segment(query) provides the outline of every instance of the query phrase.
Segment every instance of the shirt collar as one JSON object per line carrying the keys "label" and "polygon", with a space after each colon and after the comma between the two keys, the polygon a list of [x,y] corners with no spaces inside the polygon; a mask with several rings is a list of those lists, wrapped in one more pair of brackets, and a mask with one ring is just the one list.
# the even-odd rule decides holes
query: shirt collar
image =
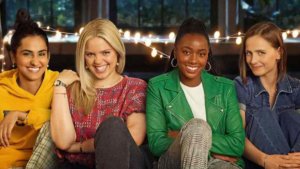
{"label": "shirt collar", "polygon": [[[278,93],[284,92],[287,93],[292,93],[292,88],[289,81],[288,76],[284,76],[283,79],[280,80],[277,84],[277,89]],[[267,92],[265,88],[263,86],[259,78],[257,77],[253,77],[254,92],[256,97],[262,93],[265,92]]]}

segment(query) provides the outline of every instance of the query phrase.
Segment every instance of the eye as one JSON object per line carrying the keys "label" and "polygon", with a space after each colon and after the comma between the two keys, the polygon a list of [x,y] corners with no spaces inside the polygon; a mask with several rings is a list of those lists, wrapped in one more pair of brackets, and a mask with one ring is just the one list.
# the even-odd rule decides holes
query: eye
{"label": "eye", "polygon": [[252,55],[251,52],[247,51],[246,50],[245,55],[247,57]]}
{"label": "eye", "polygon": [[31,56],[32,55],[31,52],[23,52],[22,55],[25,56]]}
{"label": "eye", "polygon": [[266,53],[263,51],[259,51],[256,53],[260,56],[262,56]]}
{"label": "eye", "polygon": [[95,54],[90,52],[86,52],[85,55],[87,57],[94,57],[95,55]]}
{"label": "eye", "polygon": [[191,53],[191,52],[187,50],[184,50],[181,52],[185,55],[190,55]]}
{"label": "eye", "polygon": [[103,56],[107,56],[110,55],[111,52],[109,51],[104,51],[102,52]]}
{"label": "eye", "polygon": [[47,52],[40,52],[39,51],[38,56],[43,57],[47,56]]}
{"label": "eye", "polygon": [[206,52],[200,52],[199,55],[201,57],[205,57],[206,56]]}

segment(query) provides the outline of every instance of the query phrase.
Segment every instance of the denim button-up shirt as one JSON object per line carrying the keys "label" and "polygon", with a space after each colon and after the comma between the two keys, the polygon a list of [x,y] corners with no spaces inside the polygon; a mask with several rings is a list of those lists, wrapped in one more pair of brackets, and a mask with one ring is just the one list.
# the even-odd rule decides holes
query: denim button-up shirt
{"label": "denim button-up shirt", "polygon": [[258,77],[248,77],[247,84],[243,84],[241,77],[235,78],[235,83],[237,91],[240,108],[246,112],[246,118],[247,116],[247,112],[251,112],[253,113],[260,110],[268,108],[270,109],[278,115],[285,111],[295,111],[300,112],[300,80],[286,75],[277,85],[277,92],[276,96],[275,101],[272,107],[270,106],[269,99],[269,95],[265,88],[262,85]]}

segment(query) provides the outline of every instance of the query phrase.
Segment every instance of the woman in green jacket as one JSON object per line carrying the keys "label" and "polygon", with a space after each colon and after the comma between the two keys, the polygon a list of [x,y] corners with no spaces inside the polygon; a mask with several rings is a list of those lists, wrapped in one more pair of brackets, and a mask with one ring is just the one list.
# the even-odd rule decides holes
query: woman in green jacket
{"label": "woman in green jacket", "polygon": [[148,84],[146,110],[147,132],[150,149],[155,156],[159,157],[158,166],[159,169],[200,168],[234,168],[234,169],[243,167],[243,162],[240,157],[243,153],[245,136],[240,115],[236,93],[233,82],[227,79],[209,74],[208,71],[212,72],[212,56],[208,34],[204,24],[200,21],[193,18],[189,18],[183,22],[179,29],[175,42],[174,50],[171,55],[170,64],[175,69],[167,73],[151,79]]}

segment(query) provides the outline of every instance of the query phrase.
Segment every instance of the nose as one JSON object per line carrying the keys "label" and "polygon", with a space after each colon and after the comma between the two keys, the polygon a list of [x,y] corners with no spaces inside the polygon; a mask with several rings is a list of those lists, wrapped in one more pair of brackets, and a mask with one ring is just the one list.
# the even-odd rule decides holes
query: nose
{"label": "nose", "polygon": [[196,53],[192,53],[190,59],[189,58],[190,62],[191,63],[196,63],[197,61],[197,54]]}
{"label": "nose", "polygon": [[249,57],[250,61],[249,63],[253,64],[257,63],[258,59],[258,56],[255,54],[254,54]]}
{"label": "nose", "polygon": [[98,64],[101,63],[101,62],[103,59],[101,55],[100,54],[96,54],[95,58],[94,63]]}
{"label": "nose", "polygon": [[35,56],[33,56],[30,61],[30,64],[34,66],[36,66],[38,63],[38,58]]}

